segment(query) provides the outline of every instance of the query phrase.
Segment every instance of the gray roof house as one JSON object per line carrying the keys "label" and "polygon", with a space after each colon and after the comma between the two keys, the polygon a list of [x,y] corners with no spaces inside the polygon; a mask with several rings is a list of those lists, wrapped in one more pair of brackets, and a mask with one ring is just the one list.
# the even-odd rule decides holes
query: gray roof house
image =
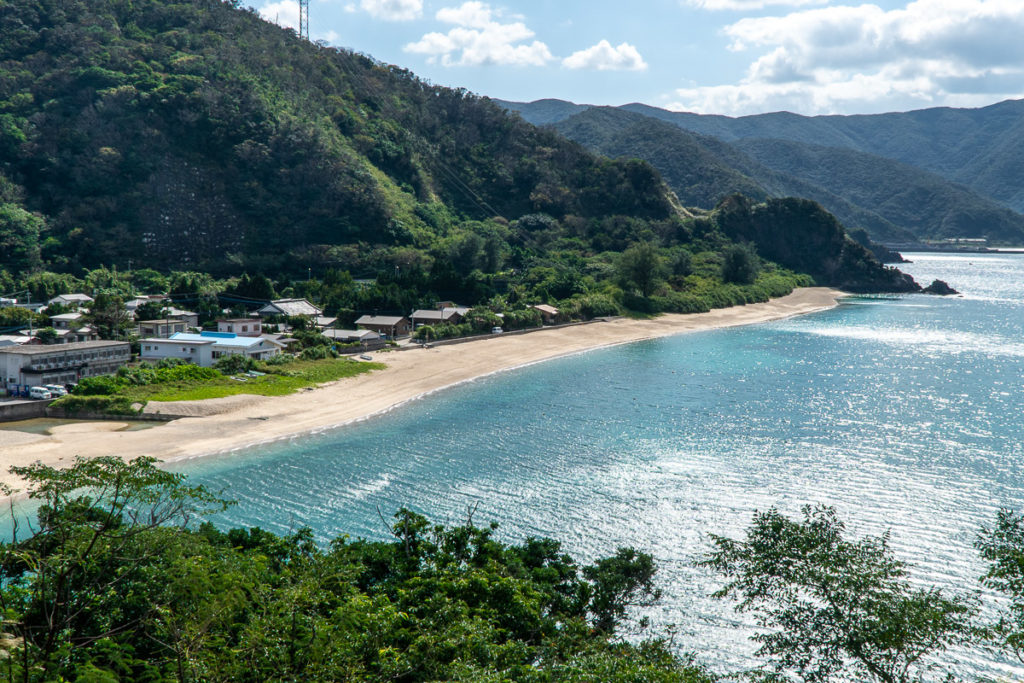
{"label": "gray roof house", "polygon": [[470,309],[467,307],[453,306],[451,307],[446,307],[435,310],[429,309],[422,309],[414,311],[410,317],[414,328],[423,325],[436,325],[444,323],[458,324],[465,316]]}
{"label": "gray roof house", "polygon": [[322,310],[304,298],[276,299],[256,311],[259,316],[264,317],[279,315],[288,316],[299,316],[303,315],[316,317],[322,315]]}
{"label": "gray roof house", "polygon": [[47,302],[48,306],[56,303],[76,307],[90,304],[94,301],[93,298],[81,293],[71,293],[67,294],[61,294],[54,297]]}
{"label": "gray roof house", "polygon": [[356,325],[364,329],[371,330],[392,338],[406,336],[411,332],[412,327],[410,321],[403,316],[392,316],[364,315],[355,321]]}

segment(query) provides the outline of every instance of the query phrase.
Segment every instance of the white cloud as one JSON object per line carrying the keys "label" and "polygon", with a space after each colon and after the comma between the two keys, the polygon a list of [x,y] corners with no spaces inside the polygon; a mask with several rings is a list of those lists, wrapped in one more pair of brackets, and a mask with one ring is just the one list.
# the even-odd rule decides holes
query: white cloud
{"label": "white cloud", "polygon": [[423,4],[422,0],[360,0],[361,8],[375,18],[391,21],[407,21],[419,18],[422,14]]}
{"label": "white cloud", "polygon": [[403,48],[405,52],[426,55],[429,63],[440,63],[446,66],[474,66],[494,64],[524,66],[542,66],[554,59],[547,46],[541,41],[524,42],[536,35],[519,20],[502,24],[500,14],[485,3],[470,0],[457,7],[441,8],[435,17],[442,22],[457,25],[446,33],[434,32],[426,34],[418,41],[408,44]]}
{"label": "white cloud", "polygon": [[756,52],[744,78],[735,84],[680,89],[671,97],[670,108],[706,112],[738,114],[785,109],[808,113],[872,111],[942,105],[973,106],[1001,98],[1021,97],[1024,91],[1024,2],[1017,0],[915,0],[902,8],[887,11],[873,4],[828,7],[795,12],[785,16],[744,18],[725,28],[730,50]]}
{"label": "white cloud", "polygon": [[562,65],[571,69],[613,70],[645,70],[647,66],[639,52],[634,46],[624,42],[614,48],[607,40],[603,40],[589,48],[576,52],[562,60]]}
{"label": "white cloud", "polygon": [[723,10],[744,11],[759,10],[774,6],[803,7],[803,6],[827,4],[830,0],[684,0],[686,5],[708,10]]}
{"label": "white cloud", "polygon": [[297,30],[299,26],[299,3],[295,0],[282,0],[278,2],[269,2],[264,4],[258,11],[261,16],[268,21],[275,23],[281,26],[293,28]]}
{"label": "white cloud", "polygon": [[457,7],[441,8],[436,15],[438,21],[470,28],[483,29],[492,22],[492,10],[486,3],[475,1],[468,1]]}

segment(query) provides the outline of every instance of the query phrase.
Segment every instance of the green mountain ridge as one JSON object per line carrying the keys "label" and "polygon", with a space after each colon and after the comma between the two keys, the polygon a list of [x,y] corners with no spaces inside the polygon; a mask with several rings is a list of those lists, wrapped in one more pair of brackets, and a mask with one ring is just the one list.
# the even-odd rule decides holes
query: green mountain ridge
{"label": "green mountain ridge", "polygon": [[[735,118],[668,111],[636,103],[615,109],[667,123],[701,139],[727,143],[744,154],[739,157],[725,153],[719,143],[716,152],[727,165],[752,179],[773,196],[796,195],[816,200],[838,215],[847,226],[865,228],[877,239],[893,242],[912,241],[911,234],[921,239],[957,236],[984,237],[1003,243],[1024,243],[1024,217],[1019,212],[1024,149],[1017,143],[1024,131],[1024,103],[1012,101],[976,110],[937,109],[886,115],[806,117],[784,112]],[[565,120],[599,108],[555,100],[541,100],[534,103],[502,103],[534,123],[564,127]],[[775,140],[775,156],[767,143],[753,140]],[[727,195],[729,186],[722,186],[718,193]],[[652,155],[639,155],[654,163]]]}
{"label": "green mountain ridge", "polygon": [[865,228],[876,239],[891,241],[914,241],[914,235],[877,213],[826,190],[823,186],[767,166],[738,147],[708,136],[691,133],[665,122],[614,108],[592,107],[553,125],[556,130],[598,152],[614,158],[638,157],[654,165],[685,205],[711,209],[727,196],[737,193],[756,199],[795,196],[811,199],[823,205],[847,225]]}
{"label": "green mountain ridge", "polygon": [[1024,210],[1024,119],[1024,100],[1009,100],[984,107],[972,109],[940,107],[907,112],[850,116],[804,116],[783,112],[734,118],[670,112],[641,104],[624,105],[625,109],[664,119],[684,128],[732,141],[747,138],[775,138],[831,147],[844,148],[879,155],[931,171],[952,181],[963,183],[980,194],[992,198],[1017,211]]}

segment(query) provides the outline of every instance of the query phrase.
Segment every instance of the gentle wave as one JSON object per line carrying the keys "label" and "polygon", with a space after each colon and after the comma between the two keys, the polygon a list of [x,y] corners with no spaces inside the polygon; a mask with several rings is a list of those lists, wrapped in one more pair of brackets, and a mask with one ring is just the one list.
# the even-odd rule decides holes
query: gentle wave
{"label": "gentle wave", "polygon": [[788,331],[821,336],[875,342],[903,346],[923,346],[929,351],[955,354],[966,353],[981,353],[989,355],[1001,355],[1017,357],[1024,357],[1024,344],[998,335],[985,335],[969,332],[949,330],[909,328],[874,328],[862,326],[809,326],[791,327]]}

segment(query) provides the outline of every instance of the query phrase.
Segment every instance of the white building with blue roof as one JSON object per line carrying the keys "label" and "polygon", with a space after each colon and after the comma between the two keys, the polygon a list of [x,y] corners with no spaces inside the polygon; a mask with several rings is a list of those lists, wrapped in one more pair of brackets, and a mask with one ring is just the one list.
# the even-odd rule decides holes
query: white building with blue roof
{"label": "white building with blue roof", "polygon": [[282,345],[269,338],[240,336],[233,333],[204,331],[200,333],[176,333],[167,338],[147,338],[140,341],[140,360],[154,362],[166,358],[179,358],[203,367],[211,367],[219,358],[229,355],[241,354],[257,360],[264,360],[281,353]]}

